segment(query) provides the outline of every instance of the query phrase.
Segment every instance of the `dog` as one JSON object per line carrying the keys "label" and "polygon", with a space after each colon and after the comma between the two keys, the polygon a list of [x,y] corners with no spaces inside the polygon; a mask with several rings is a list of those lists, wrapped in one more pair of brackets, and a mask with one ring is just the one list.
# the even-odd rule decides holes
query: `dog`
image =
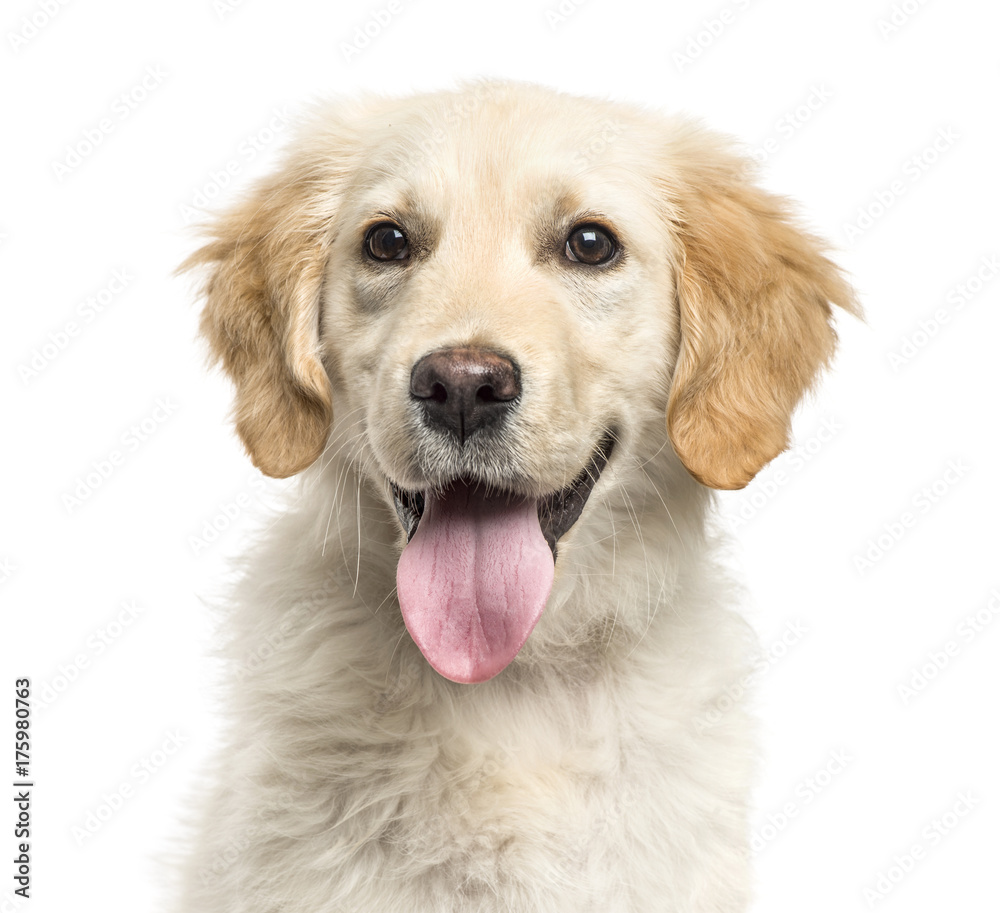
{"label": "dog", "polygon": [[202,334],[235,387],[234,425],[252,461],[266,475],[300,480],[242,569],[225,617],[229,666],[224,743],[200,804],[176,909],[201,913],[617,913],[741,911],[750,899],[748,794],[756,766],[753,716],[741,698],[757,649],[719,556],[712,490],[741,488],[789,444],[790,416],[835,352],[835,308],[858,313],[850,284],[783,200],[755,185],[752,166],[734,143],[690,120],[516,83],[486,81],[403,99],[372,97],[318,104],[306,114],[275,173],[210,225],[210,236],[182,267],[204,275]]}

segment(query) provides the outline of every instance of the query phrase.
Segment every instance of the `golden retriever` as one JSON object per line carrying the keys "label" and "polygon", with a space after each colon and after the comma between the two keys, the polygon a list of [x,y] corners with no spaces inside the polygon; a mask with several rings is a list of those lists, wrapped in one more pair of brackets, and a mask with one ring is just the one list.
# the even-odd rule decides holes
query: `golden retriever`
{"label": "golden retriever", "polygon": [[235,385],[235,427],[255,465],[273,477],[301,476],[297,493],[246,562],[227,617],[230,720],[184,875],[180,910],[202,913],[617,913],[739,911],[749,903],[748,791],[755,755],[752,720],[740,700],[756,647],[715,558],[710,489],[739,489],[788,445],[791,412],[834,353],[833,306],[856,310],[850,287],[782,200],[754,186],[751,169],[730,142],[687,120],[520,84],[482,82],[450,92],[319,105],[305,118],[278,171],[211,226],[212,238],[183,266],[206,271],[203,333]]}

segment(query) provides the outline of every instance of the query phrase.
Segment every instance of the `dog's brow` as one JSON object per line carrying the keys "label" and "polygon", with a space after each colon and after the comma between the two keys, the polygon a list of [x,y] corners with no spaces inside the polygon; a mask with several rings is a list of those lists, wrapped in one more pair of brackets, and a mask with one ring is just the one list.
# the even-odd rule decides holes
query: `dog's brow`
{"label": "dog's brow", "polygon": [[567,189],[560,194],[555,200],[552,211],[556,216],[570,221],[578,211],[585,208],[579,192],[574,189]]}
{"label": "dog's brow", "polygon": [[366,221],[379,220],[383,220],[401,223],[407,221],[409,217],[409,213],[405,208],[385,207],[373,211]]}
{"label": "dog's brow", "polygon": [[360,220],[369,224],[382,220],[393,221],[408,229],[418,229],[426,232],[433,226],[433,219],[419,200],[411,194],[399,195],[393,194],[394,199],[390,201],[376,197],[368,204],[364,203],[358,208]]}

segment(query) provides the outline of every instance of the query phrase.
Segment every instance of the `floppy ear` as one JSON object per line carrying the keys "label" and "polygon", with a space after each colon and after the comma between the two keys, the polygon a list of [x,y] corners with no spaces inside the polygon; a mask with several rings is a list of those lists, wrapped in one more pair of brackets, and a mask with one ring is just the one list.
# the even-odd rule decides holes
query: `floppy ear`
{"label": "floppy ear", "polygon": [[852,291],[835,265],[822,254],[824,244],[795,225],[787,203],[748,182],[749,163],[729,150],[723,142],[692,128],[675,139],[665,186],[671,218],[684,250],[677,287],[680,321],[680,346],[668,403],[666,427],[676,452],[691,474],[706,486],[722,489],[743,488],[763,466],[788,447],[792,411],[834,352],[837,338],[831,325],[833,304],[859,314]]}
{"label": "floppy ear", "polygon": [[281,478],[295,474],[313,463],[323,451],[332,419],[330,383],[319,355],[319,301],[329,242],[332,195],[325,193],[315,167],[302,157],[289,160],[279,173],[259,185],[247,200],[212,224],[210,231],[213,239],[184,262],[181,271],[207,265],[211,270],[204,288],[206,302],[200,325],[213,354],[234,381],[236,392],[234,424],[255,466],[268,475]]}

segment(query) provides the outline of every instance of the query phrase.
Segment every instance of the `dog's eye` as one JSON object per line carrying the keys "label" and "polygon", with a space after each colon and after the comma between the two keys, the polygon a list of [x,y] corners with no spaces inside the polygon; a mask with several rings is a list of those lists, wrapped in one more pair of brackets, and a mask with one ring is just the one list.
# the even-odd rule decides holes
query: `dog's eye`
{"label": "dog's eye", "polygon": [[571,261],[594,265],[605,263],[613,257],[619,248],[613,238],[600,227],[595,225],[584,225],[576,228],[571,232],[567,240],[565,250],[566,257]]}
{"label": "dog's eye", "polygon": [[409,247],[408,240],[404,232],[397,226],[391,223],[384,222],[375,225],[367,232],[364,244],[367,254],[374,259],[381,261],[403,260],[409,257]]}

